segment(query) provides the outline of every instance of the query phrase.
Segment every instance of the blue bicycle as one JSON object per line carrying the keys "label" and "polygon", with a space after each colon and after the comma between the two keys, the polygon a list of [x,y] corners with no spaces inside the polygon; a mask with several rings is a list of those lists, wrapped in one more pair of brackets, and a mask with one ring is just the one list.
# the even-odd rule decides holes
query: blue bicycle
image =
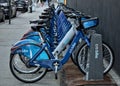
{"label": "blue bicycle", "polygon": [[[72,27],[67,33],[60,43],[59,44],[52,53],[48,45],[43,38],[43,42],[41,43],[40,44],[34,41],[29,39],[23,40],[16,44],[14,46],[12,49],[10,61],[10,68],[14,76],[18,79],[24,82],[32,82],[36,81],[40,79],[45,75],[48,68],[53,69],[51,70],[55,71],[55,75],[57,75],[57,71],[61,69],[63,65],[67,62],[72,52],[79,41],[80,38],[84,39],[87,43],[89,45],[90,45],[89,41],[85,36],[84,38],[84,34],[80,27],[76,29],[75,27]],[[25,62],[27,63],[25,64],[28,69],[30,69],[32,68],[36,69],[33,71],[33,70],[29,72],[22,71],[23,76],[24,75],[23,73],[27,74],[32,73],[33,75],[34,71],[36,76],[37,77],[30,77],[32,78],[31,80],[29,76],[29,79],[25,79],[25,77],[23,78],[19,76],[18,75],[15,70],[15,66],[12,66],[17,62],[19,62],[15,60],[17,55],[21,55],[25,56],[24,59],[26,56]],[[60,54],[67,44],[69,43],[71,42],[70,46],[65,55],[62,59],[60,59],[58,58]],[[92,22],[90,26],[89,24],[89,27],[97,25],[97,18],[93,18],[95,19],[90,19],[86,22]],[[83,26],[86,28],[84,25],[85,22],[84,21]],[[38,72],[37,75],[36,73],[37,72]],[[39,60],[38,58],[39,56]],[[39,72],[38,70],[39,68]],[[36,70],[37,69],[37,71]]]}
{"label": "blue bicycle", "polygon": [[[87,37],[85,31],[92,27],[94,27],[98,25],[98,21],[99,22],[97,17],[93,18],[89,18],[84,20],[82,20],[82,17],[77,15],[71,15],[72,18],[76,18],[76,20],[74,24],[72,24],[72,26],[67,32],[61,40],[57,46],[52,52],[51,49],[49,45],[45,39],[44,35],[42,35],[41,30],[40,32],[41,34],[39,35],[41,39],[41,42],[39,43],[31,39],[25,39],[18,42],[11,48],[10,61],[10,68],[13,75],[19,80],[23,82],[30,83],[35,82],[43,78],[45,74],[46,74],[48,70],[51,70],[55,72],[55,78],[57,78],[57,74],[58,72],[69,59],[72,53],[76,47],[79,42],[80,44],[80,40],[84,40],[86,44],[87,48],[90,47],[90,38]],[[67,26],[63,24],[62,27],[63,28],[62,30],[64,31],[64,28]],[[85,48],[82,48],[81,51],[84,51]],[[21,57],[24,59],[22,62],[20,57]],[[61,14],[63,14],[62,10],[60,13]],[[67,49],[66,46],[68,45],[69,45]],[[80,67],[81,67],[79,64],[77,65]],[[82,55],[82,53],[78,54],[81,55]],[[64,53],[64,54],[62,53],[63,51]],[[111,51],[110,48],[109,50]],[[64,58],[59,58],[62,57]],[[111,52],[110,54],[112,54]],[[86,61],[85,59],[84,61]]]}

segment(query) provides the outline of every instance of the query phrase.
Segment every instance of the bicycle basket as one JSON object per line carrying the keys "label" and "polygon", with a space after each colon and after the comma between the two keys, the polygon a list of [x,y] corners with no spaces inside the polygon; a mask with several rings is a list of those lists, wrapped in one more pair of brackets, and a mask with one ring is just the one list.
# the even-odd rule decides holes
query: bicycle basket
{"label": "bicycle basket", "polygon": [[82,25],[84,29],[88,29],[94,27],[98,25],[99,21],[97,17],[93,17],[95,18],[86,19],[81,21]]}

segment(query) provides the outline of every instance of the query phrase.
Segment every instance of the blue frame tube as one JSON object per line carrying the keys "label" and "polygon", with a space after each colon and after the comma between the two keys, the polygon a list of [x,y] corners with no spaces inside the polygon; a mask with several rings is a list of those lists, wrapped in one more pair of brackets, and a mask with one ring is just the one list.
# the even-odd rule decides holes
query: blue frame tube
{"label": "blue frame tube", "polygon": [[46,45],[43,45],[41,49],[30,59],[30,62],[36,61],[34,60],[37,59],[37,58],[44,49],[45,49]]}
{"label": "blue frame tube", "polygon": [[47,47],[47,44],[43,45],[40,51],[38,51],[38,53],[34,56],[33,57],[30,61],[30,65],[31,64],[35,65],[34,64],[33,60],[34,62],[35,60],[40,53],[45,49],[46,46],[47,48],[49,52],[48,51],[50,58],[50,59],[42,61],[38,61],[37,63],[44,67],[49,68],[49,67],[54,70],[54,68],[53,63],[57,61],[58,62],[60,63],[59,70],[62,66],[63,65],[69,60],[69,59],[74,49],[78,43],[80,38],[81,38],[87,42],[89,42],[90,45],[89,39],[86,37],[84,35],[82,31],[77,31],[77,33],[74,38],[68,50],[67,51],[67,52],[64,57],[60,60],[61,59],[55,59],[55,58],[52,53],[52,51],[51,53],[49,47]]}
{"label": "blue frame tube", "polygon": [[[51,54],[51,49],[49,48],[47,44],[43,44],[42,48],[31,58],[33,59],[30,59],[30,62],[36,61],[34,60],[38,58],[37,57],[42,53],[43,50],[44,52],[45,48],[46,46],[48,50],[45,51],[49,54],[50,59],[54,59],[54,57],[52,53]],[[49,51],[49,52],[48,53],[48,51]]]}
{"label": "blue frame tube", "polygon": [[[74,49],[78,43],[80,38],[84,39],[84,33],[83,35],[82,31],[78,31],[71,44],[68,50],[67,51],[67,52],[61,61],[62,65],[66,63],[69,59]],[[87,39],[86,38],[86,40],[87,40]]]}

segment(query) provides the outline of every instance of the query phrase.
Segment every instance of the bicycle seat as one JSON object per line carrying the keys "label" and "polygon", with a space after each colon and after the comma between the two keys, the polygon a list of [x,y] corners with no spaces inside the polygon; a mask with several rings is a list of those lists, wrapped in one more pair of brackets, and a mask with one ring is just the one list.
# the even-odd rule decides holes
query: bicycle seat
{"label": "bicycle seat", "polygon": [[41,20],[37,23],[40,24],[46,23],[50,20],[48,18],[44,19],[39,19]]}
{"label": "bicycle seat", "polygon": [[51,9],[46,9],[43,11],[47,12],[51,12],[53,10]]}
{"label": "bicycle seat", "polygon": [[77,15],[67,14],[64,15],[68,18],[68,17],[71,18],[75,18],[73,19],[77,18]]}
{"label": "bicycle seat", "polygon": [[42,24],[43,25],[31,26],[31,29],[34,31],[40,31],[41,28],[45,28],[46,25]]}
{"label": "bicycle seat", "polygon": [[51,13],[48,12],[47,12],[40,13],[43,15],[47,15]]}
{"label": "bicycle seat", "polygon": [[38,23],[36,24],[41,24],[46,23],[50,20],[46,18],[47,19],[43,19],[32,21],[30,21],[30,24],[34,23],[34,24]]}
{"label": "bicycle seat", "polygon": [[43,15],[39,16],[40,19],[44,19],[51,18],[51,16],[49,15]]}
{"label": "bicycle seat", "polygon": [[43,10],[51,10],[51,8],[49,7],[47,8]]}
{"label": "bicycle seat", "polygon": [[73,12],[69,11],[64,11],[64,14],[68,15],[66,14],[71,14]]}

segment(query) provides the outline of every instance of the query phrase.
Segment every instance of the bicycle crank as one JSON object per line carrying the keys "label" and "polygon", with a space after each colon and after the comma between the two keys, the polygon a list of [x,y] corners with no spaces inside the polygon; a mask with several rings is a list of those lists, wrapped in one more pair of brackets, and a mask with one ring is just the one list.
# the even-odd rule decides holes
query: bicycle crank
{"label": "bicycle crank", "polygon": [[56,62],[54,63],[55,71],[54,69],[55,73],[55,79],[58,79],[58,66],[59,66],[58,62]]}

